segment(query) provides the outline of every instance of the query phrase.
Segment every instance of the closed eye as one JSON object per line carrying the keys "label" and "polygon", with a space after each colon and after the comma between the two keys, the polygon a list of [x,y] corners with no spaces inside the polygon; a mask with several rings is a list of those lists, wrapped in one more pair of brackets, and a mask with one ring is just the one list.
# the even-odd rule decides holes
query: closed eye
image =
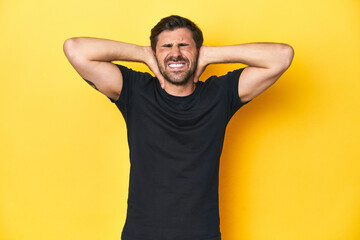
{"label": "closed eye", "polygon": [[178,46],[189,46],[189,44],[185,43],[182,43],[178,44]]}

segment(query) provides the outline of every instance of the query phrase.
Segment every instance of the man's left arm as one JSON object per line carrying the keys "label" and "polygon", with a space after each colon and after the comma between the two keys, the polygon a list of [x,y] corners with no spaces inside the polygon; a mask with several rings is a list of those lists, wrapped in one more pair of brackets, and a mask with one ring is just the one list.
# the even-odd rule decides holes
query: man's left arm
{"label": "man's left arm", "polygon": [[281,43],[249,43],[237,45],[216,47],[203,45],[200,49],[199,53],[197,69],[194,78],[195,83],[205,69],[207,65],[215,63],[241,63],[247,65],[247,66],[242,72],[239,79],[238,94],[242,102],[250,101],[271,86],[290,66],[294,55],[294,50],[290,45]]}

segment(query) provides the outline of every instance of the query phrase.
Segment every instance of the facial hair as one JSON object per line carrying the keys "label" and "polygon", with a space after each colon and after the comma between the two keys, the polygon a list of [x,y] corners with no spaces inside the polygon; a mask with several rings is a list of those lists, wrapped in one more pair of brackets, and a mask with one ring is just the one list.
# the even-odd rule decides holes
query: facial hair
{"label": "facial hair", "polygon": [[[160,65],[158,60],[156,57],[156,59],[158,63],[159,69],[161,73],[168,82],[174,85],[180,86],[185,85],[188,83],[191,77],[194,73],[195,72],[195,68],[193,69],[188,69],[183,76],[171,76],[169,75],[167,70],[166,69],[167,66],[169,61],[176,62],[181,61],[185,62],[188,67],[189,65],[189,60],[180,56],[176,58],[172,57],[171,57],[165,60],[164,66]],[[196,67],[197,61],[194,62],[194,63]],[[182,74],[183,74],[183,72],[179,73]],[[174,74],[174,73],[175,72],[171,73]]]}

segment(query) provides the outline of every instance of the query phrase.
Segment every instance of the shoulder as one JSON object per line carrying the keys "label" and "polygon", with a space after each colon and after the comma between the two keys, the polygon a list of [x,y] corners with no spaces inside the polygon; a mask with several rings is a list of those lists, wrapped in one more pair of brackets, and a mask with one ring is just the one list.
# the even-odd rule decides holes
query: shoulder
{"label": "shoulder", "polygon": [[123,77],[124,78],[128,78],[139,79],[137,78],[143,79],[147,79],[152,78],[152,75],[146,72],[142,72],[134,70],[125,66],[119,64],[115,64],[119,69],[120,70]]}
{"label": "shoulder", "polygon": [[234,70],[230,71],[225,74],[218,77],[217,78],[221,80],[225,80],[223,79],[230,80],[238,80],[242,72],[245,68],[241,68]]}
{"label": "shoulder", "polygon": [[140,72],[119,64],[115,64],[119,69],[121,73],[122,77],[122,88],[120,93],[118,97],[110,100],[112,100],[112,102],[121,102],[125,103],[129,101],[129,100],[134,94],[140,90],[145,88],[145,85],[147,85],[153,82],[154,77],[150,74],[146,72]]}
{"label": "shoulder", "polygon": [[229,87],[234,87],[238,84],[239,78],[244,68],[240,68],[232,71],[230,71],[223,75],[217,76],[219,75],[214,75],[208,78],[204,83],[205,86],[211,87],[215,87],[223,89],[227,89]]}

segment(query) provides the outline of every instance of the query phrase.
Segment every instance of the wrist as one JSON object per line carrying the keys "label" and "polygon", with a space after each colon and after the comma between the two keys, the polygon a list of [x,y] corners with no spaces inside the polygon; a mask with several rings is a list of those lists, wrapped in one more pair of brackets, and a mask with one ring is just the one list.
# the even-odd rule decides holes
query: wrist
{"label": "wrist", "polygon": [[206,47],[204,53],[204,60],[206,64],[207,65],[219,62],[218,57],[217,51],[219,47],[207,46]]}
{"label": "wrist", "polygon": [[215,58],[216,54],[214,54],[215,48],[216,47],[208,46],[203,45],[200,50],[199,55],[199,59],[200,57],[203,66],[206,66],[213,63],[216,63]]}

